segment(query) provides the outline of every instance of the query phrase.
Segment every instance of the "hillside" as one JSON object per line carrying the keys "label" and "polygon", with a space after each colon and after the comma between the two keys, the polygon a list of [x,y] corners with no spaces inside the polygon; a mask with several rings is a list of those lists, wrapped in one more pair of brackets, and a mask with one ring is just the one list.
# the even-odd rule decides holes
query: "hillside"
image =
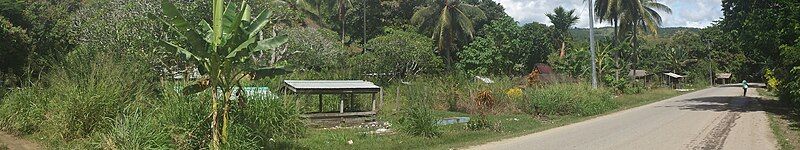
{"label": "hillside", "polygon": [[[694,32],[699,32],[700,28],[678,27],[670,27],[666,28],[661,28],[657,34],[661,37],[668,37],[679,31],[684,30],[686,30]],[[588,41],[588,37],[589,32],[588,28],[575,28],[570,30],[570,32],[573,38],[578,41]],[[598,39],[605,39],[603,38],[611,39],[613,35],[613,27],[601,27],[603,28],[599,28],[595,29],[595,37]]]}

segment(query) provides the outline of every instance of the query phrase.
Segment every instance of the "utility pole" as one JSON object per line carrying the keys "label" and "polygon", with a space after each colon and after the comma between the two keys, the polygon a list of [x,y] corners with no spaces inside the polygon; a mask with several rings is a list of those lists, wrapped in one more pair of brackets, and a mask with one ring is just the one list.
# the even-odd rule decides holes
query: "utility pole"
{"label": "utility pole", "polygon": [[594,19],[593,2],[593,0],[588,0],[589,2],[589,14],[590,12],[589,21],[590,19],[589,26],[589,32],[591,60],[592,78],[592,86],[594,89],[598,89],[597,80],[596,57],[595,49],[594,30],[594,24],[593,26]]}
{"label": "utility pole", "polygon": [[362,5],[362,17],[363,21],[362,32],[362,49],[363,47],[365,52],[366,50],[366,46],[367,40],[366,36],[367,28],[366,30],[367,24],[366,12],[367,6],[367,0],[364,0]]}
{"label": "utility pole", "polygon": [[704,39],[705,43],[706,43],[707,51],[707,58],[708,64],[709,78],[710,86],[713,87],[714,85],[714,74],[712,68],[712,64],[713,66],[712,60],[710,58],[711,53],[710,42],[708,39]]}

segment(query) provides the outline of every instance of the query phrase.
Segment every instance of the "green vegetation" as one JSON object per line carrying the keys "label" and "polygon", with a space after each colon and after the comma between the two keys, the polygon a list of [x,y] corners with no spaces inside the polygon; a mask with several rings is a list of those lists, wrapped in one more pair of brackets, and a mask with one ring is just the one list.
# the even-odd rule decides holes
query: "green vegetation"
{"label": "green vegetation", "polygon": [[566,45],[567,41],[570,36],[568,30],[572,26],[577,23],[578,17],[574,15],[575,9],[567,11],[562,7],[558,7],[554,9],[554,14],[545,14],[550,19],[554,29],[554,34],[553,34],[556,45],[560,45],[560,50],[559,56],[563,58],[565,54]]}
{"label": "green vegetation", "polygon": [[[524,110],[536,115],[565,115],[590,116],[598,114],[617,108],[617,105],[611,99],[612,94],[604,90],[591,90],[591,86],[583,84],[558,84],[539,89],[528,90],[526,94],[531,101],[528,109]],[[585,92],[576,92],[578,91],[587,91]]]}
{"label": "green vegetation", "polygon": [[[339,128],[317,129],[311,130],[306,137],[299,139],[299,144],[311,149],[370,149],[381,148],[404,149],[441,149],[458,148],[527,134],[593,118],[602,114],[606,114],[661,100],[681,94],[669,89],[656,89],[638,94],[622,95],[612,99],[609,94],[606,102],[614,105],[601,109],[587,109],[595,114],[581,114],[577,113],[546,115],[530,115],[523,112],[536,98],[531,94],[537,91],[553,91],[551,93],[582,93],[591,87],[586,85],[569,85],[571,84],[547,86],[536,89],[526,89],[518,99],[506,94],[509,88],[513,88],[513,83],[508,79],[500,79],[496,85],[488,85],[466,81],[458,78],[443,78],[431,80],[417,80],[411,81],[412,85],[398,85],[400,94],[388,89],[388,98],[383,113],[379,115],[380,120],[388,121],[391,125],[389,129],[393,130],[400,129],[394,133],[385,133],[381,134],[373,133],[376,128]],[[419,95],[412,92],[420,92],[428,98],[423,104],[432,103],[431,116],[419,117],[424,118],[432,117],[436,119],[465,116],[471,117],[470,122],[478,121],[481,115],[474,103],[464,97],[452,97],[447,95],[452,92],[439,90],[450,87],[460,87],[477,93],[478,89],[487,89],[493,93],[494,103],[487,114],[486,121],[491,127],[473,128],[474,124],[458,124],[437,126],[438,136],[431,138],[424,136],[413,136],[413,134],[405,134],[403,125],[399,121],[406,117],[401,110],[410,108],[403,103],[416,102],[414,98]],[[562,96],[552,101],[572,101],[571,96]],[[557,110],[559,106],[541,106],[542,109]],[[459,99],[453,107],[448,106],[450,99]],[[574,97],[592,96],[593,92]],[[351,139],[354,144],[347,144]],[[461,81],[463,82],[448,82],[446,81]],[[396,88],[391,86],[386,89]],[[426,85],[434,85],[430,88]],[[421,88],[425,90],[415,90]]]}
{"label": "green vegetation", "polygon": [[461,45],[457,45],[455,41],[468,41],[472,39],[475,33],[474,22],[475,21],[486,19],[486,15],[480,8],[464,3],[459,0],[448,0],[446,1],[431,1],[429,5],[417,10],[411,18],[411,22],[419,27],[419,30],[424,32],[424,33],[432,35],[433,40],[437,41],[436,48],[440,55],[440,56],[444,57],[444,62],[449,72],[455,61],[455,54]]}
{"label": "green vegetation", "polygon": [[765,89],[757,89],[758,93],[763,97],[759,99],[766,113],[769,120],[769,124],[770,128],[777,139],[778,145],[781,150],[786,150],[795,149],[795,147],[800,146],[800,129],[792,124],[798,123],[798,117],[795,110],[790,108],[791,105],[787,105],[788,101],[781,101],[776,98],[774,92],[771,92]]}
{"label": "green vegetation", "polygon": [[[665,71],[685,75],[683,88],[701,89],[707,86],[713,73],[733,72],[733,81],[766,82],[787,109],[800,112],[800,20],[800,3],[790,0],[723,0],[724,18],[707,28],[660,28],[662,15],[672,12],[669,7],[655,1],[597,0],[594,7],[600,20],[614,25],[600,30],[596,49],[598,74],[601,86],[596,90],[585,84],[589,80],[590,53],[584,29],[570,29],[578,19],[573,10],[557,9],[547,15],[554,25],[548,26],[538,22],[521,24],[504,12],[503,6],[493,0],[446,0],[360,1],[287,0],[231,1],[176,0],[148,1],[109,0],[80,1],[0,0],[0,119],[0,130],[35,140],[47,148],[90,149],[372,149],[388,147],[398,149],[441,149],[481,143],[540,131],[667,98],[679,94],[666,86],[659,75]],[[317,106],[309,101],[295,101],[293,96],[245,95],[244,87],[268,87],[277,94],[284,79],[369,80],[383,87],[385,95],[376,120],[390,131],[381,133],[370,127],[319,127],[300,117]],[[468,124],[436,125],[439,118],[471,116]],[[633,69],[645,70],[654,75],[636,79],[627,74]],[[478,80],[476,76],[487,77],[495,82],[490,84]],[[342,96],[324,96],[325,101],[338,101]],[[323,108],[339,108],[333,102]]]}
{"label": "green vegetation", "polygon": [[[367,48],[371,52],[353,57],[349,60],[349,64],[357,74],[386,73],[391,73],[381,77],[381,81],[385,81],[393,79],[401,79],[407,77],[439,72],[443,69],[442,60],[433,53],[433,41],[429,38],[412,32],[396,30],[388,30],[386,35],[379,36],[369,41]],[[364,64],[364,62],[374,62]]]}

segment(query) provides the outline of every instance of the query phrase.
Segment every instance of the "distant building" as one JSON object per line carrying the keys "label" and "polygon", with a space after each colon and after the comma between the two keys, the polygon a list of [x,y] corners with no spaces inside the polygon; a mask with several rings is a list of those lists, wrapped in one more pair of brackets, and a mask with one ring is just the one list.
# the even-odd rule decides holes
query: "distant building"
{"label": "distant building", "polygon": [[715,82],[717,81],[721,81],[722,84],[727,84],[727,81],[729,81],[732,75],[731,73],[717,73],[716,76]]}

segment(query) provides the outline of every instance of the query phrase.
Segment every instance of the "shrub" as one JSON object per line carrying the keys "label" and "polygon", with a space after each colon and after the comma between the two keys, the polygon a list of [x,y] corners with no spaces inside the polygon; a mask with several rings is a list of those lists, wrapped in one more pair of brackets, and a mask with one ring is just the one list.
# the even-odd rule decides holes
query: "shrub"
{"label": "shrub", "polygon": [[776,68],[776,74],[779,80],[778,83],[779,99],[783,101],[789,102],[794,105],[794,110],[800,110],[800,57],[796,57],[800,55],[800,40],[798,40],[797,43],[792,46],[787,45],[781,46],[781,57],[783,60],[781,63],[781,67],[780,72]]}
{"label": "shrub", "polygon": [[478,91],[474,100],[476,107],[477,108],[480,115],[484,115],[490,111],[494,106],[496,102],[496,101],[490,90],[480,90],[482,91]]}
{"label": "shrub", "polygon": [[435,55],[433,48],[433,40],[425,36],[412,32],[397,30],[388,30],[388,34],[377,37],[369,41],[366,53],[355,57],[350,60],[350,65],[355,69],[357,73],[390,73],[388,77],[397,78],[403,78],[409,76],[414,76],[425,73],[436,73],[442,70],[442,61],[439,57]]}
{"label": "shrub", "polygon": [[776,78],[774,73],[770,68],[769,70],[768,68],[764,70],[764,78],[766,79],[767,83],[767,89],[771,91],[776,90],[779,83],[777,78]]}
{"label": "shrub", "polygon": [[52,96],[48,99],[46,119],[42,122],[48,133],[55,133],[55,137],[66,141],[84,137],[96,131],[101,131],[108,128],[112,123],[109,118],[116,118],[132,102],[145,100],[151,97],[154,90],[154,85],[148,83],[156,77],[149,69],[150,67],[142,60],[132,57],[100,52],[91,52],[85,49],[78,49],[68,55],[66,61],[48,77],[47,81],[50,85],[49,89]]}
{"label": "shrub", "polygon": [[4,129],[27,134],[38,132],[45,132],[44,136],[54,141],[70,141],[87,137],[99,131],[105,131],[111,127],[114,119],[121,115],[128,105],[133,102],[146,100],[152,96],[153,86],[149,83],[155,76],[151,73],[147,64],[139,58],[102,52],[94,52],[80,48],[68,54],[63,63],[55,65],[51,73],[46,75],[42,83],[14,91],[4,98],[0,105],[0,116],[5,116],[0,124],[7,125]]}
{"label": "shrub", "polygon": [[526,86],[530,86],[529,87],[533,86],[537,86],[539,85],[541,81],[540,76],[541,76],[539,70],[537,69],[533,69],[533,71],[529,74],[526,77]]}
{"label": "shrub", "polygon": [[281,142],[286,142],[302,136],[305,132],[305,126],[300,117],[300,114],[295,107],[293,102],[285,101],[264,96],[252,96],[248,98],[248,102],[245,107],[235,112],[239,114],[235,121],[236,123],[241,125],[239,130],[234,129],[234,134],[242,140],[246,140],[258,147],[253,148],[273,147],[278,150],[276,146],[280,146]]}
{"label": "shrub", "polygon": [[605,90],[601,89],[593,90],[590,85],[580,84],[556,84],[539,88],[529,89],[525,91],[530,101],[526,112],[538,115],[568,115],[589,116],[598,114],[617,108],[617,104],[612,101],[612,94]]}
{"label": "shrub", "polygon": [[401,110],[401,117],[398,121],[400,130],[409,134],[417,136],[430,137],[437,137],[442,133],[436,124],[437,119],[433,115],[433,111],[430,107],[430,102],[424,96],[417,92],[412,92],[407,96],[408,98],[405,105],[405,109]]}
{"label": "shrub", "polygon": [[455,65],[460,69],[464,70],[468,74],[482,75],[507,73],[513,65],[514,65],[510,59],[504,56],[502,50],[496,47],[497,43],[493,38],[476,37],[473,41],[464,47],[464,49],[458,52],[458,56],[461,60]]}
{"label": "shrub", "polygon": [[[210,119],[207,113],[210,109],[208,102],[200,99],[207,99],[211,96],[208,92],[190,96],[183,96],[174,91],[166,90],[160,100],[147,103],[139,103],[132,105],[124,115],[114,120],[114,125],[110,130],[92,138],[91,143],[95,143],[93,148],[106,149],[202,149],[209,145],[211,128],[204,122]],[[305,132],[305,127],[292,103],[286,103],[278,99],[272,99],[260,96],[248,97],[248,102],[243,109],[234,110],[235,116],[232,120],[229,139],[227,144],[223,145],[226,149],[285,149],[286,143],[291,140],[302,136]],[[163,89],[170,89],[175,85],[169,84]]]}
{"label": "shrub", "polygon": [[172,90],[175,85],[171,84],[166,84],[163,88],[162,98],[144,103],[137,103],[130,106],[124,115],[119,117],[114,120],[114,124],[110,131],[101,134],[92,138],[92,143],[96,143],[93,147],[101,149],[143,149],[147,148],[152,149],[199,149],[207,146],[209,132],[212,129],[203,121],[209,119],[207,113],[210,109],[206,103],[209,103],[200,99],[208,99],[211,95],[207,93],[186,97],[182,96],[176,91]]}
{"label": "shrub", "polygon": [[344,67],[340,64],[344,64],[347,53],[346,47],[339,42],[336,32],[323,28],[319,29],[307,28],[294,28],[283,31],[289,38],[286,44],[290,54],[285,59],[292,65],[304,69],[308,69],[317,71],[327,69]]}

